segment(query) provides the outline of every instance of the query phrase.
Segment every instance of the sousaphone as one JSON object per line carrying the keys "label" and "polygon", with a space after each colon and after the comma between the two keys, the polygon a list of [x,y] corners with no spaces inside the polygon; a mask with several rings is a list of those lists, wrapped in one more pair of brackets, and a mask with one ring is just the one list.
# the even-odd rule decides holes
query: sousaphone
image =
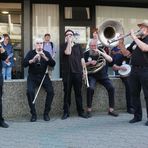
{"label": "sousaphone", "polygon": [[[121,23],[114,20],[107,20],[105,21],[100,25],[99,30],[99,35],[98,33],[99,39],[101,43],[98,44],[98,50],[102,50],[100,51],[105,52],[103,47],[114,47],[118,45],[118,41],[114,42],[110,44],[110,42],[109,41],[117,38],[120,34],[124,34],[124,31],[122,26]],[[95,73],[102,69],[106,64],[106,59],[101,55],[99,55],[97,60],[97,64],[94,66],[95,65],[91,65],[87,67],[88,73]],[[89,48],[88,50],[90,50]]]}

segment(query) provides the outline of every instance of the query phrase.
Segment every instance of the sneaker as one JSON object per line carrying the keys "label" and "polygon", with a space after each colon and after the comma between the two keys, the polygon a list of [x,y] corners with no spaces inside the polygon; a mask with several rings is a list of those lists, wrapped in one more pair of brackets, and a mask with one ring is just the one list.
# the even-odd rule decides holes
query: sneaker
{"label": "sneaker", "polygon": [[3,121],[0,122],[0,127],[7,128],[9,127],[9,125]]}
{"label": "sneaker", "polygon": [[87,111],[87,117],[90,118],[92,117],[92,115],[91,111]]}
{"label": "sneaker", "polygon": [[113,111],[109,111],[108,114],[109,115],[116,117],[118,116],[118,112],[117,114],[113,109]]}

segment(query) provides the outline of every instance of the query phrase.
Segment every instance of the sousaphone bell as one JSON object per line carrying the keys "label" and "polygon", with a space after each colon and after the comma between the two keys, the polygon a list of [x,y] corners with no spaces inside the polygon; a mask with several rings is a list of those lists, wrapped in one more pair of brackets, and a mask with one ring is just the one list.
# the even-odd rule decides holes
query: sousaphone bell
{"label": "sousaphone bell", "polygon": [[124,34],[124,30],[120,22],[113,20],[109,19],[111,20],[107,20],[102,23],[99,28],[99,38],[102,44],[107,47],[113,47],[117,46],[119,41],[116,41],[112,43],[108,42],[111,40],[116,39],[122,34]]}

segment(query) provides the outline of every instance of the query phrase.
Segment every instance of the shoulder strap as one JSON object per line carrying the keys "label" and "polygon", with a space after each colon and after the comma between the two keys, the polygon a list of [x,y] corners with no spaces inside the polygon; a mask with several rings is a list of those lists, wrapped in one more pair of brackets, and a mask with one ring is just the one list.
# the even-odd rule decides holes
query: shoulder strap
{"label": "shoulder strap", "polygon": [[51,43],[52,51],[53,49],[53,42],[49,42]]}

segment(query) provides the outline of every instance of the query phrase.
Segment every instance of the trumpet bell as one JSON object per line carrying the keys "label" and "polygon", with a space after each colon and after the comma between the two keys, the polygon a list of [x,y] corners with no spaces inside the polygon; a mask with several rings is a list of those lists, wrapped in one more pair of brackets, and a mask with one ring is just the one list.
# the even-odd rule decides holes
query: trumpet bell
{"label": "trumpet bell", "polygon": [[124,34],[124,30],[120,22],[118,22],[114,20],[107,20],[105,21],[100,25],[99,30],[99,38],[102,44],[107,47],[114,47],[118,45],[118,41],[111,43],[108,41],[114,39],[118,37],[119,37],[120,34]]}

